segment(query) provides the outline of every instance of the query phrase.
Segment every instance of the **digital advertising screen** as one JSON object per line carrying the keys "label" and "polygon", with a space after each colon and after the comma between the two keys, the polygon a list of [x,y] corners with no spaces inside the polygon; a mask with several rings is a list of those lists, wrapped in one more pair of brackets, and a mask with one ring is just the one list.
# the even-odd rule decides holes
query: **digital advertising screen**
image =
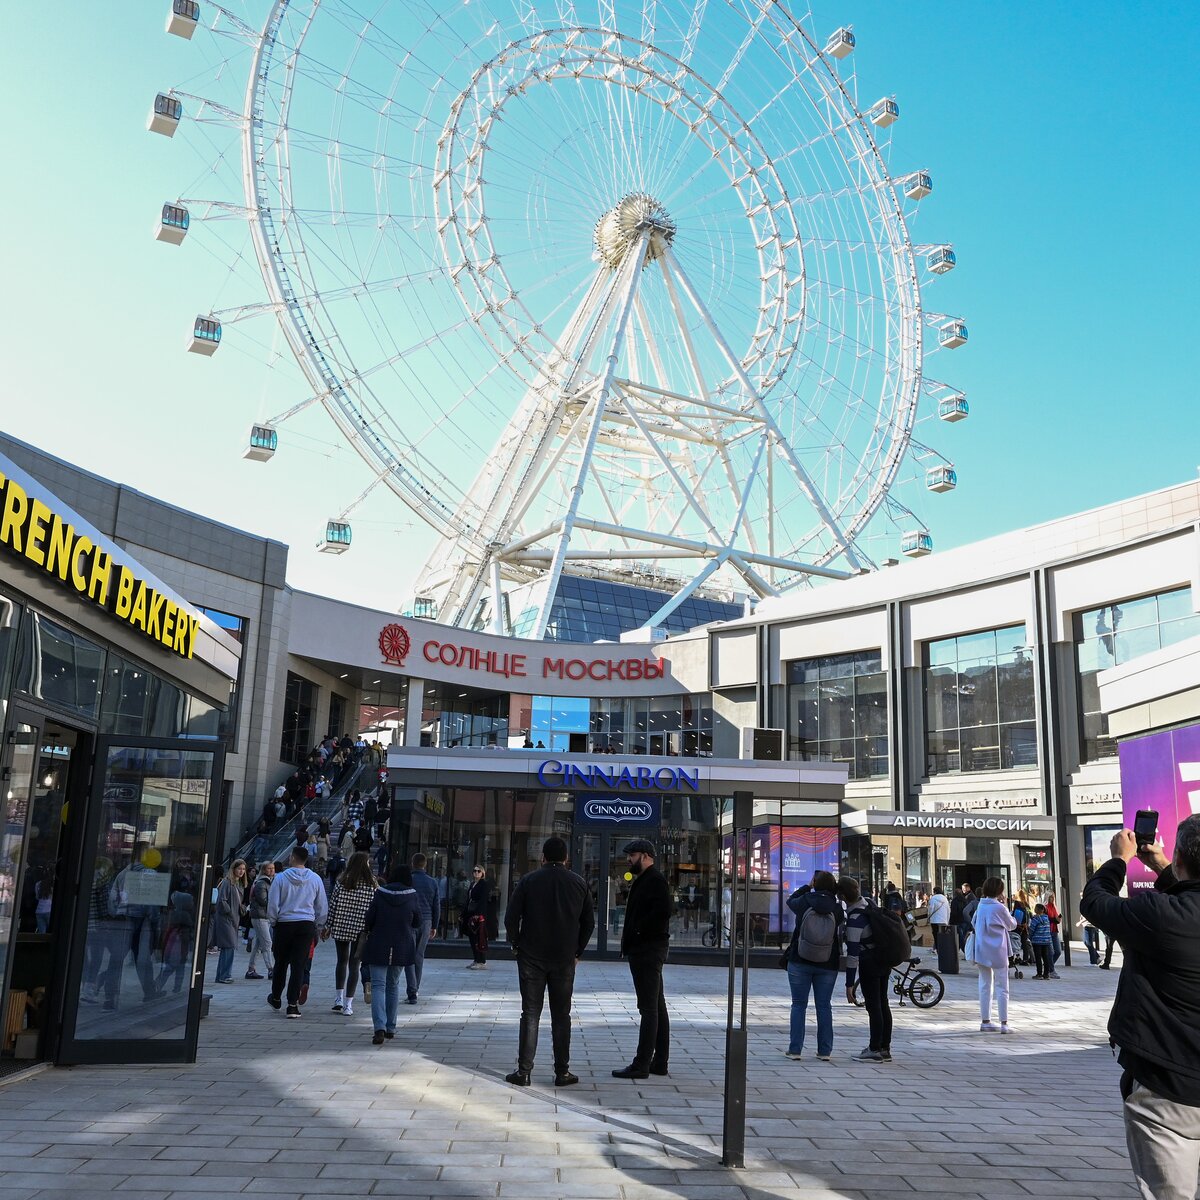
{"label": "digital advertising screen", "polygon": [[[1138,810],[1154,810],[1159,814],[1158,832],[1168,859],[1173,855],[1176,827],[1186,817],[1200,813],[1200,724],[1119,743],[1119,756],[1122,785],[1124,826],[1132,829]],[[1130,891],[1152,887],[1155,880],[1155,874],[1135,858],[1129,865],[1127,880]]]}

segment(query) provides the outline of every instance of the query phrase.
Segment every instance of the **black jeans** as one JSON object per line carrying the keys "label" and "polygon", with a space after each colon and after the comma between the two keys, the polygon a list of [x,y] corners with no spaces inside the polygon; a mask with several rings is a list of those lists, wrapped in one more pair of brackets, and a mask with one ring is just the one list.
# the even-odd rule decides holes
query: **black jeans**
{"label": "black jeans", "polygon": [[289,1006],[297,1006],[308,963],[309,950],[317,930],[313,921],[278,922],[273,929],[273,943],[275,962],[271,983],[271,995],[278,1000],[283,990],[285,976],[287,979],[287,1002]]}
{"label": "black jeans", "polygon": [[641,1020],[637,1050],[632,1064],[640,1069],[648,1069],[652,1063],[657,1067],[667,1067],[670,1045],[669,1018],[663,990],[662,971],[667,958],[667,947],[659,949],[639,950],[627,954]]}
{"label": "black jeans", "polygon": [[889,1004],[890,973],[880,974],[860,972],[860,982],[869,1020],[870,1038],[869,1049],[873,1051],[890,1051],[893,1024]]}
{"label": "black jeans", "polygon": [[366,936],[365,931],[352,941],[335,939],[336,958],[335,973],[335,986],[338,991],[345,990],[347,998],[352,999],[359,976],[362,955],[365,945]]}
{"label": "black jeans", "polygon": [[543,963],[518,953],[518,971],[522,1003],[518,1059],[518,1070],[527,1074],[532,1071],[536,1055],[543,1002],[548,989],[555,1074],[565,1074],[569,1069],[571,1032],[570,1017],[575,969],[575,959],[562,963]]}
{"label": "black jeans", "polygon": [[1051,956],[1052,948],[1049,944],[1032,943],[1032,947],[1038,976],[1048,977],[1052,968]]}

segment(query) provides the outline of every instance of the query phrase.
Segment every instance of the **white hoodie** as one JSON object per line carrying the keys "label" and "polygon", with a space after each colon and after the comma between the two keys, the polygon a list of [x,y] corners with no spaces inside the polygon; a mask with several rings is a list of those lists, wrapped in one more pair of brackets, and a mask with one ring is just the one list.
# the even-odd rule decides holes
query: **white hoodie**
{"label": "white hoodie", "polygon": [[1007,970],[1009,959],[1009,932],[1017,927],[1015,920],[1005,905],[993,898],[986,897],[980,900],[974,916],[974,961],[981,966]]}
{"label": "white hoodie", "polygon": [[278,922],[314,921],[318,925],[324,924],[327,908],[325,890],[320,878],[306,867],[293,866],[274,876],[268,898],[268,919],[273,925]]}

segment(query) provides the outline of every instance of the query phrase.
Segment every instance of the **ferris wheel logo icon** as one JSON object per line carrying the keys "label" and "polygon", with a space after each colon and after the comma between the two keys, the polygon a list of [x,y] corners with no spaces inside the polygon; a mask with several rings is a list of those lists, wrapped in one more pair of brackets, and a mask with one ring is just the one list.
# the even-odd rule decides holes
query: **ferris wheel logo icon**
{"label": "ferris wheel logo icon", "polygon": [[379,637],[379,647],[385,663],[403,667],[405,659],[411,648],[411,640],[406,630],[400,624],[392,623],[382,628]]}

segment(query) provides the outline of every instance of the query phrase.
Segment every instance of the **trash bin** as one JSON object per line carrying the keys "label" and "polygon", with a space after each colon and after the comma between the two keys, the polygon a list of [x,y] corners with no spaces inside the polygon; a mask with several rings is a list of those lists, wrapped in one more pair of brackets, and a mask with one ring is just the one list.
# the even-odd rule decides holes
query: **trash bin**
{"label": "trash bin", "polygon": [[958,932],[956,926],[948,925],[942,925],[937,928],[935,939],[939,971],[943,974],[959,974],[959,963]]}

